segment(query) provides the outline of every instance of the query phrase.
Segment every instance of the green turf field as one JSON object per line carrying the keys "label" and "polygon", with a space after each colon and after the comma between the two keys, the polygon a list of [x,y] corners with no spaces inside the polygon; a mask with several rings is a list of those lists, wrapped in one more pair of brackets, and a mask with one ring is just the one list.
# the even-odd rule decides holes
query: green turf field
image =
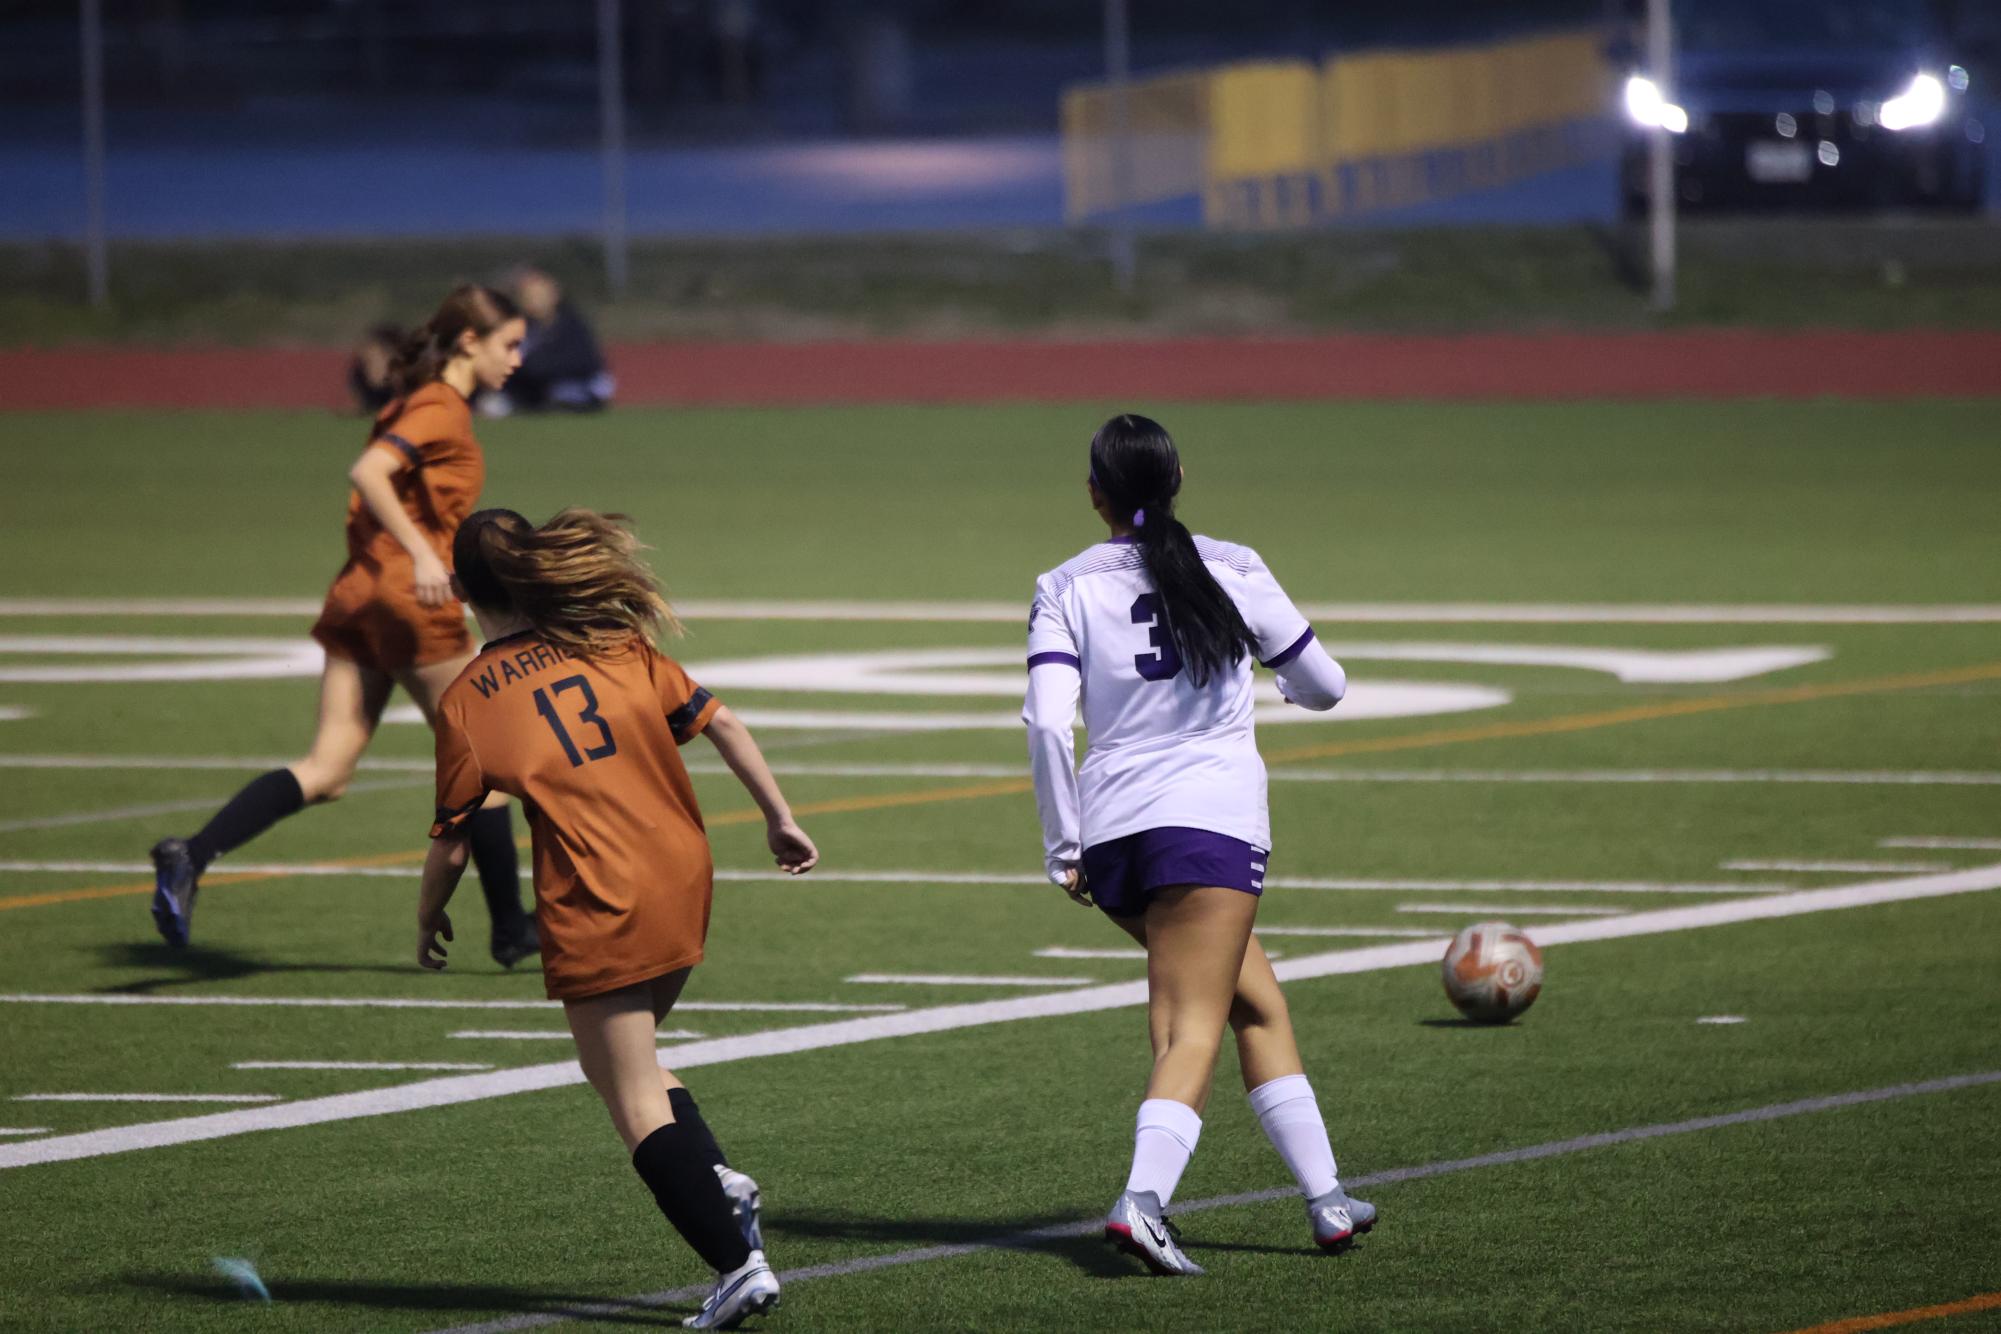
{"label": "green turf field", "polygon": [[[1118,1193],[1147,1062],[1137,959],[1091,955],[1129,942],[1044,884],[1013,695],[1030,581],[1101,534],[1081,495],[1092,408],[637,413],[487,426],[489,499],[539,516],[567,502],[630,511],[692,623],[675,652],[754,724],[825,860],[805,883],[767,877],[759,830],[705,742],[690,749],[722,869],[709,952],[663,1042],[736,1162],[761,1180],[784,1329],[1791,1329],[2001,1291],[2001,575],[1991,403],[1160,407],[1189,466],[1183,513],[1197,529],[1257,545],[1352,675],[1341,710],[1264,727],[1277,846],[1261,915],[1347,1177],[1384,1220],[1350,1255],[1320,1257],[1225,1060],[1179,1220],[1207,1280],[1154,1283],[1080,1231]],[[391,720],[345,802],[301,815],[217,866],[184,953],[160,946],[146,914],[146,846],[196,826],[243,781],[304,745],[313,711],[310,606],[333,573],[356,423],[297,415],[9,416],[0,533],[0,1324],[0,1329],[432,1330],[584,1317],[640,1328],[675,1324],[706,1276],[657,1216],[563,1040],[536,976],[486,962],[478,894],[463,890],[450,971],[415,968],[411,909],[430,805],[424,729]],[[1500,915],[1547,939],[1548,986],[1526,1018],[1501,1030],[1457,1023],[1432,962],[1459,925]],[[36,1094],[257,1096],[235,1104],[43,1101]],[[242,1300],[213,1258],[252,1259],[276,1301]],[[272,1062],[442,1063],[467,1070],[272,1069]],[[1940,1328],[1999,1328],[1994,1307]]]}

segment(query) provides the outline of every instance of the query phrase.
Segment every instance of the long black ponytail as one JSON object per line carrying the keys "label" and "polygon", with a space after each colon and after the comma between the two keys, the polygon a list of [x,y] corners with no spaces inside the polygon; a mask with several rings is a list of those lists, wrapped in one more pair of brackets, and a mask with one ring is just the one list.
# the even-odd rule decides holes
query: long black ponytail
{"label": "long black ponytail", "polygon": [[1174,502],[1181,485],[1181,465],[1175,444],[1161,424],[1137,414],[1121,414],[1108,420],[1093,437],[1090,452],[1092,480],[1114,517],[1134,525],[1134,541],[1160,600],[1160,617],[1193,684],[1204,687],[1213,676],[1233,668],[1255,644],[1237,606],[1203,563],[1190,531],[1174,515]]}

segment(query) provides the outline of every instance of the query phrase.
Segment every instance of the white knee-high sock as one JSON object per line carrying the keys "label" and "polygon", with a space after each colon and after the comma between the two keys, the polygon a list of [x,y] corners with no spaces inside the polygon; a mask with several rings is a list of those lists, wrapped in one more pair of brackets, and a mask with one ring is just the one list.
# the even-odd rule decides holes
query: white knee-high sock
{"label": "white knee-high sock", "polygon": [[1168,1099],[1149,1099],[1142,1102],[1138,1111],[1133,1158],[1126,1191],[1154,1191],[1162,1205],[1169,1202],[1199,1139],[1202,1124],[1200,1116],[1187,1105]]}
{"label": "white knee-high sock", "polygon": [[1313,1200],[1338,1186],[1337,1164],[1314,1093],[1304,1074],[1274,1079],[1249,1092],[1247,1098],[1268,1138],[1296,1179],[1305,1197]]}

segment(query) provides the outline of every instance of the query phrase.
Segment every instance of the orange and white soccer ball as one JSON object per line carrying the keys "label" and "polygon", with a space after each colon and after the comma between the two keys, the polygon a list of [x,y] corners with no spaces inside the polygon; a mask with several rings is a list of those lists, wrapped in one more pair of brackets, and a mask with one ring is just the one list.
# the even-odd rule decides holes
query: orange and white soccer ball
{"label": "orange and white soccer ball", "polygon": [[1466,927],[1457,934],[1443,959],[1443,986],[1452,1003],[1466,1016],[1481,1023],[1505,1023],[1526,1010],[1540,993],[1544,972],[1542,953],[1524,932],[1503,921],[1486,921]]}

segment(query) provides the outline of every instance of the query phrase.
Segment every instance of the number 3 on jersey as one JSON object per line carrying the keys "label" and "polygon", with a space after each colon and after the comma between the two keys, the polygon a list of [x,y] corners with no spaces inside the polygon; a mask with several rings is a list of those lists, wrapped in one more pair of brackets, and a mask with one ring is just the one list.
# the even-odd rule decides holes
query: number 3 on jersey
{"label": "number 3 on jersey", "polygon": [[1139,596],[1133,603],[1130,612],[1132,624],[1149,626],[1149,642],[1153,647],[1154,652],[1134,655],[1136,671],[1145,680],[1156,682],[1168,681],[1179,675],[1183,665],[1161,611],[1157,595],[1150,593]]}
{"label": "number 3 on jersey", "polygon": [[[617,746],[608,725],[597,712],[599,704],[587,679],[579,675],[556,682],[549,688],[535,690],[534,697],[538,713],[546,720],[562,746],[572,766],[579,767],[588,760],[594,761],[616,754]],[[577,717],[578,722],[594,725],[601,739],[600,743],[580,753],[551,698],[551,693],[559,695],[572,690],[580,692],[583,698],[583,706]]]}

